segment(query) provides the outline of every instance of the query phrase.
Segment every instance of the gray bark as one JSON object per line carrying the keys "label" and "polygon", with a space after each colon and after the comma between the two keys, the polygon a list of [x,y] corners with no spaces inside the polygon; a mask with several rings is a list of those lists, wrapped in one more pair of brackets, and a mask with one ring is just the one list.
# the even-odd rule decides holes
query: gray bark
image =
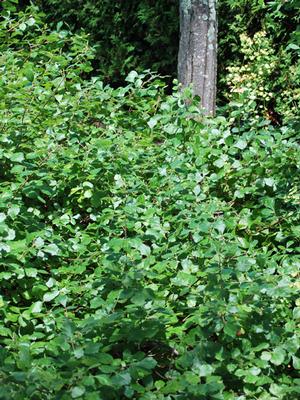
{"label": "gray bark", "polygon": [[184,87],[192,84],[193,88],[193,93],[200,96],[202,106],[206,115],[214,115],[216,106],[216,87],[217,65],[217,23],[216,6],[217,0],[180,0],[180,39],[178,59],[178,77],[179,81]]}

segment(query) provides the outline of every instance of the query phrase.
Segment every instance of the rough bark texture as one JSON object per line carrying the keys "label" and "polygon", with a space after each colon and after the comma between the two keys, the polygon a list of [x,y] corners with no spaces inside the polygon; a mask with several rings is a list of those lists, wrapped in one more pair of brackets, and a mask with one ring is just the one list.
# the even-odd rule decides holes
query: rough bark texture
{"label": "rough bark texture", "polygon": [[201,96],[201,104],[207,115],[214,115],[216,105],[216,86],[217,64],[217,23],[216,6],[217,0],[180,0],[180,41],[178,59],[178,80],[185,86],[192,84],[193,88],[194,94]]}

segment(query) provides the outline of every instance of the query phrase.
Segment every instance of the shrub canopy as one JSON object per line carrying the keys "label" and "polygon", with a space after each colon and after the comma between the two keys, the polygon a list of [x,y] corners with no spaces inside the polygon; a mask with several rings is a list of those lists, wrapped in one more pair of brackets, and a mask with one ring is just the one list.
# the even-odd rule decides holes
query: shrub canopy
{"label": "shrub canopy", "polygon": [[1,50],[0,120],[1,128],[0,246],[1,258],[0,285],[0,399],[72,399],[102,400],[139,399],[149,400],[252,399],[275,399],[294,400],[300,394],[299,277],[299,205],[300,155],[296,132],[291,126],[273,127],[270,122],[255,116],[252,105],[231,104],[227,117],[204,120],[195,103],[187,106],[188,91],[180,94],[175,86],[172,95],[165,96],[162,80],[149,72],[139,73],[132,71],[127,77],[125,87],[114,89],[95,77],[84,81],[83,76],[90,73],[93,54],[85,36],[71,34],[59,26],[51,31],[43,24],[43,17],[33,8],[26,13],[3,18],[0,26]]}

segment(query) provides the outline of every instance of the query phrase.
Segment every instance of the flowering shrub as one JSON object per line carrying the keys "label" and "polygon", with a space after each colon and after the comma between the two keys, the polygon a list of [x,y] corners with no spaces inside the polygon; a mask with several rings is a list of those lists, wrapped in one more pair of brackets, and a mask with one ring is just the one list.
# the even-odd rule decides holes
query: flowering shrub
{"label": "flowering shrub", "polygon": [[228,67],[228,83],[229,89],[228,99],[231,101],[242,98],[244,102],[253,106],[254,112],[257,116],[263,114],[267,117],[270,109],[270,103],[283,118],[285,122],[298,116],[299,103],[300,97],[300,64],[291,65],[291,55],[285,54],[282,60],[282,54],[275,52],[272,41],[264,31],[259,31],[251,38],[245,34],[240,36],[241,44],[241,52],[244,57],[243,63]]}

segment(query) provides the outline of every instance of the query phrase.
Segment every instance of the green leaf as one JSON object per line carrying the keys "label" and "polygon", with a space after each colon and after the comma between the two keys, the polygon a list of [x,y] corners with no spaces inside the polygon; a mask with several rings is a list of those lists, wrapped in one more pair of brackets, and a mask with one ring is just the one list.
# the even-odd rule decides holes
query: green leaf
{"label": "green leaf", "polygon": [[214,228],[221,234],[223,234],[226,228],[226,226],[224,222],[225,221],[219,220],[214,223]]}
{"label": "green leaf", "polygon": [[237,266],[238,271],[242,271],[243,272],[248,271],[256,264],[256,260],[252,258],[246,257],[241,257],[238,259]]}
{"label": "green leaf", "polygon": [[74,354],[75,358],[79,359],[83,357],[84,355],[84,350],[82,348],[78,348],[74,350]]}
{"label": "green leaf", "polygon": [[36,302],[32,305],[30,309],[32,311],[30,312],[34,314],[36,313],[40,313],[42,309],[43,305],[44,304],[40,301],[38,301]]}
{"label": "green leaf", "polygon": [[141,254],[141,255],[145,256],[149,256],[151,254],[151,250],[150,247],[142,243],[139,246],[139,250]]}
{"label": "green leaf", "polygon": [[25,31],[26,29],[26,24],[25,23],[21,23],[19,26],[19,28],[21,31]]}
{"label": "green leaf", "polygon": [[261,373],[261,369],[257,367],[253,367],[248,370],[248,371],[251,375],[256,376],[257,376]]}
{"label": "green leaf", "polygon": [[7,235],[6,235],[5,239],[9,241],[14,240],[16,236],[16,234],[15,230],[9,228],[7,231]]}
{"label": "green leaf", "polygon": [[272,354],[269,352],[263,351],[260,358],[265,361],[270,361],[272,357]]}
{"label": "green leaf", "polygon": [[296,370],[300,370],[300,358],[295,356],[292,356],[293,366]]}
{"label": "green leaf", "polygon": [[85,388],[83,387],[76,386],[71,389],[71,397],[74,398],[78,398],[85,394]]}
{"label": "green leaf", "polygon": [[216,167],[221,168],[225,165],[228,159],[228,156],[227,155],[223,155],[222,157],[218,159],[213,163]]}
{"label": "green leaf", "polygon": [[275,182],[273,178],[265,178],[264,181],[265,185],[267,185],[267,186],[271,187],[275,186]]}
{"label": "green leaf", "polygon": [[285,352],[283,348],[277,347],[277,349],[276,347],[272,353],[272,355],[270,361],[274,364],[278,366],[279,365],[283,364],[283,361],[284,363],[286,353]]}
{"label": "green leaf", "polygon": [[271,394],[272,394],[278,397],[279,398],[283,398],[285,392],[283,387],[282,386],[275,383],[272,383],[270,386],[270,390]]}
{"label": "green leaf", "polygon": [[8,210],[7,214],[12,218],[14,218],[18,215],[20,211],[20,207],[17,205],[12,205]]}
{"label": "green leaf", "polygon": [[27,81],[33,82],[34,78],[34,73],[32,69],[28,68],[26,68],[23,73],[24,73],[24,76],[29,80]]}
{"label": "green leaf", "polygon": [[293,43],[290,43],[287,47],[287,49],[298,50],[300,50],[300,47],[297,45]]}
{"label": "green leaf", "polygon": [[24,158],[24,153],[20,152],[12,154],[9,157],[9,159],[13,162],[17,162],[22,163],[20,162],[24,161],[25,157]]}
{"label": "green leaf", "polygon": [[131,382],[131,377],[129,373],[127,372],[123,372],[121,373],[116,375],[111,379],[112,383],[118,387],[126,386],[130,384]]}
{"label": "green leaf", "polygon": [[155,116],[151,118],[150,118],[148,122],[147,123],[151,130],[152,129],[153,129],[157,124],[159,120],[159,116]]}
{"label": "green leaf", "polygon": [[237,333],[238,332],[240,327],[237,323],[233,322],[227,322],[224,326],[224,331],[226,334],[227,335],[233,338],[236,337]]}
{"label": "green leaf", "polygon": [[234,145],[234,147],[236,147],[242,150],[244,150],[247,146],[247,142],[244,140],[241,139],[237,141]]}
{"label": "green leaf", "polygon": [[41,237],[37,237],[34,241],[35,248],[36,247],[39,249],[43,247],[44,245],[44,241]]}
{"label": "green leaf", "polygon": [[193,190],[194,194],[197,196],[201,193],[201,189],[200,185],[196,185]]}
{"label": "green leaf", "polygon": [[51,244],[46,245],[43,249],[44,252],[48,253],[53,256],[57,256],[58,255],[60,251],[57,245],[53,243]]}
{"label": "green leaf", "polygon": [[300,307],[295,307],[293,310],[293,318],[297,320],[299,320],[300,318]]}
{"label": "green leaf", "polygon": [[157,361],[155,359],[148,357],[137,363],[136,364],[137,367],[147,370],[152,370],[157,365]]}
{"label": "green leaf", "polygon": [[58,291],[60,290],[54,290],[56,291],[46,293],[44,294],[43,299],[44,302],[49,302],[51,301],[58,296],[60,292]]}
{"label": "green leaf", "polygon": [[27,25],[29,26],[33,26],[35,23],[36,22],[34,18],[32,17],[30,17],[26,22]]}
{"label": "green leaf", "polygon": [[96,375],[95,377],[100,384],[100,385],[105,386],[111,386],[112,384],[110,377],[106,375]]}
{"label": "green leaf", "polygon": [[209,376],[213,373],[214,369],[211,365],[205,364],[203,364],[199,366],[198,372],[200,377],[205,377]]}
{"label": "green leaf", "polygon": [[84,193],[84,198],[90,198],[94,195],[93,194],[92,190],[86,190]]}
{"label": "green leaf", "polygon": [[21,345],[19,353],[19,366],[26,369],[30,367],[32,362],[32,358],[30,352],[29,346],[26,344],[22,344],[24,345]]}
{"label": "green leaf", "polygon": [[138,73],[135,71],[131,71],[125,79],[125,81],[132,83],[135,81],[138,76]]}
{"label": "green leaf", "polygon": [[48,288],[53,288],[51,287],[55,286],[56,282],[54,278],[50,277],[46,283],[45,281],[45,283]]}
{"label": "green leaf", "polygon": [[98,358],[98,361],[103,364],[107,364],[109,365],[113,362],[113,358],[110,354],[104,353],[100,353],[97,358]]}
{"label": "green leaf", "polygon": [[171,280],[173,284],[173,285],[181,287],[187,287],[193,285],[197,278],[188,273],[180,271],[176,276],[176,277]]}

